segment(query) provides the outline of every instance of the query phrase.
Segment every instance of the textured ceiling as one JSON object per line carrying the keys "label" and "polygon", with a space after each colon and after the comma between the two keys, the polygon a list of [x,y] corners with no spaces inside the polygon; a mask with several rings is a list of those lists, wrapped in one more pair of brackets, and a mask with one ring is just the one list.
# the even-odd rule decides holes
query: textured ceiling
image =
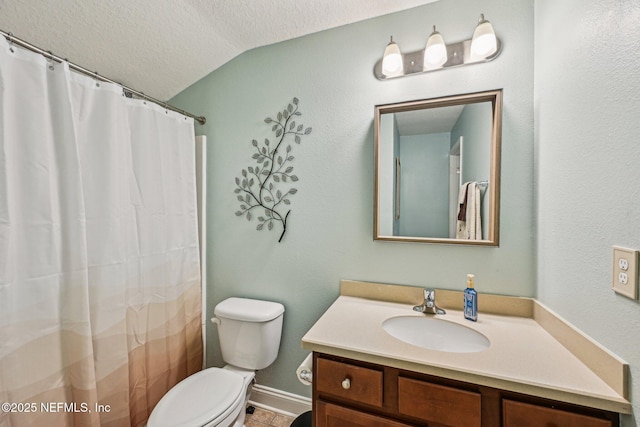
{"label": "textured ceiling", "polygon": [[362,20],[433,2],[438,0],[0,0],[0,29],[90,70],[162,100],[168,99],[241,53],[251,49]]}

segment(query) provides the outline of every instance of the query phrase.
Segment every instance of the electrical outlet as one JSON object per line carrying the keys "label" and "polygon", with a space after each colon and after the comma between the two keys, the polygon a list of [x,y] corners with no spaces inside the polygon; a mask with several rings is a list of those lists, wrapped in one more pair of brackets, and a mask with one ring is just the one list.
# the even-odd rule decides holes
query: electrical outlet
{"label": "electrical outlet", "polygon": [[636,250],[613,246],[613,260],[612,283],[612,289],[618,293],[632,299],[638,299],[638,253]]}
{"label": "electrical outlet", "polygon": [[628,260],[625,258],[619,258],[618,263],[619,268],[624,271],[627,271],[628,269]]}
{"label": "electrical outlet", "polygon": [[623,272],[620,272],[618,275],[618,282],[623,285],[627,285],[628,281],[628,277],[627,273]]}

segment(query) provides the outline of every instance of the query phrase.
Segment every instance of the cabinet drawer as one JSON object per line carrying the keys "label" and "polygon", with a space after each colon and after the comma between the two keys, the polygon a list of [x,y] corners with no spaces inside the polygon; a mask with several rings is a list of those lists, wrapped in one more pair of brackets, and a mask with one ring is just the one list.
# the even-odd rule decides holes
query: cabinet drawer
{"label": "cabinet drawer", "polygon": [[316,427],[410,427],[412,426],[400,422],[355,410],[329,403],[318,401],[315,414]]}
{"label": "cabinet drawer", "polygon": [[451,426],[472,427],[481,425],[481,394],[407,378],[399,377],[398,384],[399,413],[423,420]]}
{"label": "cabinet drawer", "polygon": [[503,400],[503,427],[612,427],[611,421],[565,411],[509,400]]}
{"label": "cabinet drawer", "polygon": [[321,393],[327,393],[339,397],[366,404],[381,407],[383,400],[383,375],[382,371],[358,366],[336,361],[318,358],[314,380],[317,384],[317,390]]}

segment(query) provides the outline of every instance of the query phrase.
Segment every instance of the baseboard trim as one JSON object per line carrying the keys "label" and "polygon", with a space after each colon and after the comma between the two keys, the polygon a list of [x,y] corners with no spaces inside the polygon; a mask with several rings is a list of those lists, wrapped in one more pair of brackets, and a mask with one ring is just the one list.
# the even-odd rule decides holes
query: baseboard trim
{"label": "baseboard trim", "polygon": [[293,416],[297,416],[300,414],[311,410],[311,399],[306,397],[294,394],[281,390],[255,384],[252,389],[249,401],[249,404],[286,415]]}

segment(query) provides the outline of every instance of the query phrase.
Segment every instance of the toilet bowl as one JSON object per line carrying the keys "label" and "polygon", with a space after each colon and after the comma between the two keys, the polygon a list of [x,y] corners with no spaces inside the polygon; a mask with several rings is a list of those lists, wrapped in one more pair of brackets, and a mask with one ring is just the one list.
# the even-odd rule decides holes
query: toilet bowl
{"label": "toilet bowl", "polygon": [[208,368],[186,378],[166,393],[154,408],[146,427],[240,427],[244,426],[245,408],[249,398],[256,370],[269,366],[276,359],[279,349],[284,308],[280,303],[242,298],[229,298],[218,304],[214,311],[216,317],[211,320],[219,327],[219,338],[223,359],[228,364],[223,368]]}
{"label": "toilet bowl", "polygon": [[[206,369],[188,377],[176,385],[166,394],[162,398],[150,416],[147,427],[225,427],[234,426],[235,422],[244,410],[246,399],[246,392],[253,379],[253,373],[244,377],[227,369],[214,367]],[[242,420],[238,427],[243,425]]]}

